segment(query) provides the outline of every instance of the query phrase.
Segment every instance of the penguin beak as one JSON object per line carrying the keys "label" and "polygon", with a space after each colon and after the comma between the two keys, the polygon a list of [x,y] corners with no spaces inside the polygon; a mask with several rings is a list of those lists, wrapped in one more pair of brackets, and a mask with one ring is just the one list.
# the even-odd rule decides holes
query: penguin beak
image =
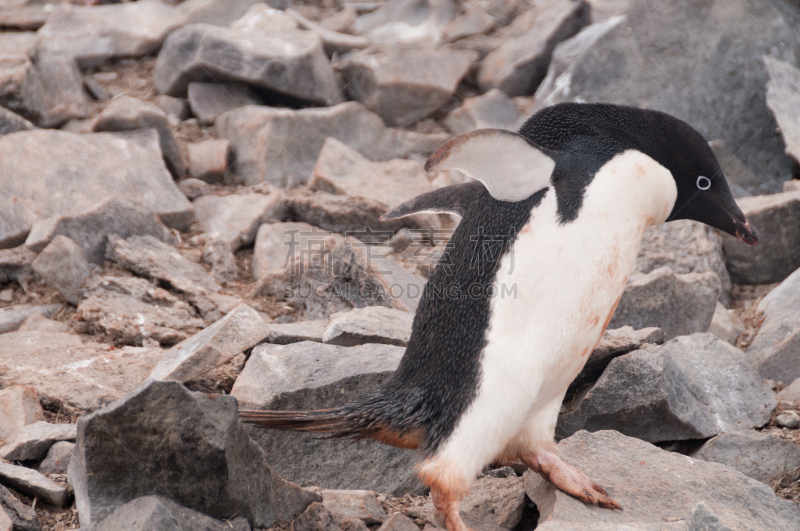
{"label": "penguin beak", "polygon": [[746,244],[753,246],[758,245],[758,235],[748,220],[743,223],[734,219],[736,227],[735,230],[735,236]]}

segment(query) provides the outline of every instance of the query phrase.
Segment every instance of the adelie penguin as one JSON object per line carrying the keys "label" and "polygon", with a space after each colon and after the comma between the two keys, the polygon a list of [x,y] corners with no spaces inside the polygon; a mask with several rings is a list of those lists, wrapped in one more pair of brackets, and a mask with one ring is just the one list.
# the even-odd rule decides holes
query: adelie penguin
{"label": "adelie penguin", "polygon": [[[454,212],[463,216],[450,241],[446,259],[436,267],[419,302],[408,347],[392,379],[364,397],[337,408],[312,411],[241,411],[242,420],[264,427],[325,433],[333,437],[366,438],[422,452],[417,474],[431,490],[437,522],[449,531],[467,530],[459,515],[459,503],[486,464],[520,461],[565,492],[587,503],[619,510],[619,503],[583,473],[562,461],[556,453],[554,434],[558,413],[567,388],[580,371],[611,318],[631,273],[645,228],[667,221],[689,218],[719,229],[755,246],[758,236],[734,201],[721,168],[704,138],[686,123],[661,112],[614,105],[565,103],[546,108],[529,119],[517,133],[487,128],[458,136],[442,145],[426,162],[427,171],[458,170],[477,180],[433,191],[405,203],[386,215],[386,220],[421,212]],[[504,288],[515,296],[494,296]]]}

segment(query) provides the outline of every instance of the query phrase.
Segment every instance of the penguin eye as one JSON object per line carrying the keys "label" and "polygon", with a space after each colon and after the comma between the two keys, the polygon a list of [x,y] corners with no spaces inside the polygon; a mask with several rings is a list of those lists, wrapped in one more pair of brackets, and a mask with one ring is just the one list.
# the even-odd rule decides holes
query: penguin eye
{"label": "penguin eye", "polygon": [[711,181],[708,177],[702,176],[698,176],[697,178],[696,185],[699,190],[708,190],[711,186]]}

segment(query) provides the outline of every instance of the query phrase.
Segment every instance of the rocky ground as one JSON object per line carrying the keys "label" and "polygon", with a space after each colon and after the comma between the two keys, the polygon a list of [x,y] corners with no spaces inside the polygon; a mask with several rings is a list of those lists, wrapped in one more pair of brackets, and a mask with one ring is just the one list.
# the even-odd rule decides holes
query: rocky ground
{"label": "rocky ground", "polygon": [[140,0],[135,2],[6,0],[0,12],[0,530],[128,529],[350,531],[414,531],[435,528],[429,496],[413,474],[414,453],[372,443],[323,440],[305,434],[253,430],[240,424],[236,409],[302,409],[332,407],[364,393],[391,376],[404,352],[421,287],[443,253],[457,218],[429,215],[379,222],[388,208],[428,190],[465,181],[457,171],[428,177],[421,163],[449,137],[483,127],[515,129],[534,111],[560,101],[608,101],[661,109],[691,123],[711,142],[740,205],[762,238],[754,249],[695,222],[679,221],[649,229],[628,286],[608,329],[565,399],[557,430],[561,455],[607,488],[626,510],[616,513],[584,506],[520,467],[488,467],[461,508],[466,522],[476,530],[799,529],[800,517],[800,187],[796,179],[800,157],[800,7],[780,0],[464,0],[400,0],[367,2],[343,0]]}

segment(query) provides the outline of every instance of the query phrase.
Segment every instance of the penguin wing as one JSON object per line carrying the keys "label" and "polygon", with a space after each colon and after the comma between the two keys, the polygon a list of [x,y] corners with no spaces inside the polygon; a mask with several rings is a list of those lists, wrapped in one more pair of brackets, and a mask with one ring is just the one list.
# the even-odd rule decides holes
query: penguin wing
{"label": "penguin wing", "polygon": [[479,181],[471,181],[471,182],[444,187],[418,196],[405,202],[380,217],[380,221],[388,221],[423,212],[436,213],[451,213],[463,216],[466,210],[475,203],[480,192],[484,189],[484,185]]}
{"label": "penguin wing", "polygon": [[554,157],[556,153],[537,146],[520,134],[500,129],[480,129],[452,138],[436,150],[427,160],[425,166],[426,171],[458,170],[469,176],[482,182],[491,195],[498,200],[514,202],[526,199],[538,191],[550,185],[550,180],[555,164]]}

